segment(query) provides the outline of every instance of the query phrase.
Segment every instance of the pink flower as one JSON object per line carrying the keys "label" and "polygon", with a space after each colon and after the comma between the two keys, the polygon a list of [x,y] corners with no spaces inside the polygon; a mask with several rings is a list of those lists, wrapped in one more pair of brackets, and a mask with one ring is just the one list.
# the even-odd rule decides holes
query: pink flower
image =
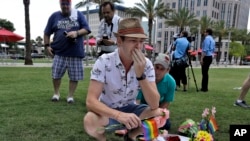
{"label": "pink flower", "polygon": [[154,117],[154,119],[156,122],[158,128],[163,127],[165,125],[166,121],[169,117],[169,110],[165,109],[161,109],[162,113],[162,115]]}
{"label": "pink flower", "polygon": [[205,118],[209,115],[209,109],[207,108],[206,107],[202,114],[202,117]]}
{"label": "pink flower", "polygon": [[215,117],[216,109],[217,108],[213,107],[212,108],[211,112],[214,117]]}

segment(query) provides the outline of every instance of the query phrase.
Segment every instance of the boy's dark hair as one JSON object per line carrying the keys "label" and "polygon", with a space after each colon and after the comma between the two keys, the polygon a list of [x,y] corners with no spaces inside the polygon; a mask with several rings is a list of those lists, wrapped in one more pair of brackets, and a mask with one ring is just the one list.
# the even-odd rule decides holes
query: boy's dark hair
{"label": "boy's dark hair", "polygon": [[208,32],[208,35],[212,35],[213,33],[212,29],[211,28],[207,28],[206,31],[207,34]]}
{"label": "boy's dark hair", "polygon": [[110,5],[111,10],[114,11],[115,9],[115,7],[113,3],[109,1],[104,1],[101,6],[101,8],[106,6],[109,5]]}

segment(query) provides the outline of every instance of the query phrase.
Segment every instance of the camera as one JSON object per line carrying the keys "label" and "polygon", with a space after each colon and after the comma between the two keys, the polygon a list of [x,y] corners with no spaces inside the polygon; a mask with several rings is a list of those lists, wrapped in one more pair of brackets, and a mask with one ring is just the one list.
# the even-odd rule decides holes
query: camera
{"label": "camera", "polygon": [[103,39],[109,39],[107,35],[105,33],[103,36]]}
{"label": "camera", "polygon": [[[108,40],[109,39],[107,35],[105,33],[103,36],[103,39],[107,39]],[[105,45],[103,41],[102,42],[101,40],[100,45]]]}
{"label": "camera", "polygon": [[[68,37],[66,38],[73,42],[76,42],[77,39],[76,38],[72,38]],[[67,32],[67,31],[64,31],[63,33],[66,37],[68,33]]]}

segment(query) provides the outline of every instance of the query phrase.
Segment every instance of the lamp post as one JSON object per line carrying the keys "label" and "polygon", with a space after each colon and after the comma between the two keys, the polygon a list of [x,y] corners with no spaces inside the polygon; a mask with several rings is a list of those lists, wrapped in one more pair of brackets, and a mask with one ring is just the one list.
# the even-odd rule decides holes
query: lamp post
{"label": "lamp post", "polygon": [[226,68],[228,63],[229,65],[229,52],[231,39],[231,31],[229,31],[228,36],[228,43],[227,50],[226,61],[225,66]]}
{"label": "lamp post", "polygon": [[198,30],[198,37],[196,49],[196,66],[198,66],[198,61],[199,63],[198,56],[198,49],[201,47],[199,47],[201,44],[201,25],[199,25]]}
{"label": "lamp post", "polygon": [[[88,60],[89,48],[89,37],[87,34],[86,37],[87,42],[86,49],[86,55],[87,53],[86,58],[86,66],[90,65],[89,64]],[[86,7],[87,13],[86,19],[87,21],[89,26],[89,0],[87,0],[87,9]]]}

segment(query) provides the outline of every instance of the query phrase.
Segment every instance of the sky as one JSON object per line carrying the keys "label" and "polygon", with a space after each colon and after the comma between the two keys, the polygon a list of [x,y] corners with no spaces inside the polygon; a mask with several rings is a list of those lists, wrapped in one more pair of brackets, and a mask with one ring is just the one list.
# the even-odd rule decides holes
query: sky
{"label": "sky", "polygon": [[[39,36],[43,37],[43,32],[49,17],[52,13],[58,10],[60,10],[59,0],[30,0],[30,10],[29,14],[30,14],[31,35],[31,39],[34,39]],[[1,19],[5,19],[13,23],[16,30],[14,32],[24,37],[25,37],[25,28],[24,9],[23,0],[1,0],[0,3],[0,17]],[[135,2],[140,2],[140,0],[122,0],[124,1],[124,5],[128,7],[132,7],[133,6]],[[82,0],[72,0],[72,7],[76,4],[80,2]],[[248,22],[248,29],[250,29],[250,22]]]}
{"label": "sky", "polygon": [[[54,12],[60,10],[59,0],[30,0],[29,12],[30,16],[30,21],[31,39],[34,39],[39,36],[43,37],[43,32],[48,20],[49,16]],[[23,0],[1,0],[0,3],[0,17],[1,19],[5,19],[13,23],[16,30],[13,32],[24,37],[25,37],[25,26],[24,9]],[[140,2],[140,0],[123,0],[125,6],[129,7],[133,6],[135,2]],[[72,0],[72,7],[76,6],[74,5],[80,2],[82,0]]]}

